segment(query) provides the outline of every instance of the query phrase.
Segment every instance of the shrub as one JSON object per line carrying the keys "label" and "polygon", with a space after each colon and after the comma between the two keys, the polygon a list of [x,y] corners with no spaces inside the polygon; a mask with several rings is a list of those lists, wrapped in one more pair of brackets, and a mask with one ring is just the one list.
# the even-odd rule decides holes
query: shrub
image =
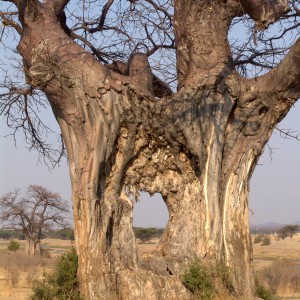
{"label": "shrub", "polygon": [[254,244],[261,243],[262,246],[266,246],[271,244],[271,240],[270,236],[262,234],[260,234],[255,236],[253,242]]}
{"label": "shrub", "polygon": [[14,252],[15,252],[20,249],[20,243],[14,240],[11,240],[9,244],[8,245],[8,250]]}
{"label": "shrub", "polygon": [[265,237],[264,235],[261,245],[263,246],[267,246],[271,244],[271,240],[270,236],[266,235]]}
{"label": "shrub", "polygon": [[256,291],[255,295],[260,298],[266,300],[273,300],[274,298],[274,297],[270,290],[268,289],[263,285],[259,283],[258,279],[255,280],[256,287]]}
{"label": "shrub", "polygon": [[217,265],[216,272],[216,277],[220,279],[222,283],[222,285],[226,288],[229,293],[234,293],[234,288],[231,275],[230,268],[222,263],[218,263]]}
{"label": "shrub", "polygon": [[61,256],[56,266],[55,271],[51,274],[44,273],[44,279],[35,281],[33,288],[34,293],[31,298],[33,300],[80,300],[78,278],[77,280],[78,259],[74,246],[73,248]]}
{"label": "shrub", "polygon": [[23,232],[12,230],[0,230],[0,239],[6,239],[6,240],[10,239],[14,239],[25,240],[25,236],[24,236]]}
{"label": "shrub", "polygon": [[254,242],[254,244],[261,243],[263,239],[263,237],[260,233],[260,235],[256,235],[254,238],[253,244]]}
{"label": "shrub", "polygon": [[183,281],[184,286],[192,292],[195,296],[199,296],[202,299],[213,299],[213,298],[215,294],[215,289],[211,274],[208,269],[207,267],[206,267],[198,261],[194,261],[190,266],[186,272],[184,273],[182,281]]}

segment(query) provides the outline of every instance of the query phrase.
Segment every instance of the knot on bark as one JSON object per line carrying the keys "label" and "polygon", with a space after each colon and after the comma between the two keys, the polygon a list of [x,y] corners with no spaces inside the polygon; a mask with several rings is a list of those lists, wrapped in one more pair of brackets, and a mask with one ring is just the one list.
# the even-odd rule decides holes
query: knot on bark
{"label": "knot on bark", "polygon": [[29,75],[31,79],[31,85],[35,87],[41,88],[45,87],[50,80],[54,77],[55,73],[55,58],[49,55],[49,44],[48,40],[44,40],[36,46],[32,51],[32,58],[30,63],[31,67],[29,69]]}

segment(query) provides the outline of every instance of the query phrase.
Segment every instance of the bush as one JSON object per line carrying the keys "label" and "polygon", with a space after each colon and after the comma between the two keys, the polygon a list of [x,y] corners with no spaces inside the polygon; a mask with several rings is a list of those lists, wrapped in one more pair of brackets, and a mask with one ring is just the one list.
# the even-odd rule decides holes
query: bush
{"label": "bush", "polygon": [[266,287],[259,283],[258,279],[255,280],[256,287],[256,291],[255,295],[260,298],[266,300],[273,300],[274,298],[274,297],[270,290],[266,288]]}
{"label": "bush", "polygon": [[43,232],[43,238],[51,238],[55,239],[70,240],[74,240],[74,230],[72,229],[62,229],[60,230],[52,230],[47,232]]}
{"label": "bush", "polygon": [[207,268],[198,261],[195,261],[195,262],[191,264],[187,271],[184,273],[182,281],[183,281],[184,286],[192,292],[195,296],[199,296],[201,300],[202,299],[213,299],[215,294],[215,289],[211,274]]}
{"label": "bush", "polygon": [[231,276],[230,268],[222,263],[218,263],[216,269],[216,277],[221,280],[222,285],[226,288],[229,293],[234,293],[234,288],[232,280],[232,274]]}
{"label": "bush", "polygon": [[254,242],[254,244],[261,243],[263,239],[263,235],[259,234],[261,235],[256,235],[254,238],[253,244]]}
{"label": "bush", "polygon": [[261,243],[262,246],[267,246],[271,244],[271,240],[270,236],[262,234],[260,234],[255,236],[253,242],[254,244]]}
{"label": "bush", "polygon": [[8,245],[8,250],[14,252],[15,252],[20,249],[20,243],[14,240],[11,240],[9,244]]}
{"label": "bush", "polygon": [[74,246],[72,249],[61,256],[56,266],[55,271],[51,274],[44,273],[44,279],[35,281],[33,288],[34,293],[31,298],[31,300],[80,300],[79,289],[79,285],[77,277],[78,261],[78,257],[76,253]]}
{"label": "bush", "polygon": [[270,236],[266,235],[265,237],[264,235],[261,245],[263,246],[267,246],[271,244],[271,240]]}

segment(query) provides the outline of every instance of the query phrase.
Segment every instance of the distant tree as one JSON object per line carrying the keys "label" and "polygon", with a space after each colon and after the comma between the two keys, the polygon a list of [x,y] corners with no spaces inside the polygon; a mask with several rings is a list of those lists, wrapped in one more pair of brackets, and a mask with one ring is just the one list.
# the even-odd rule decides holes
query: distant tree
{"label": "distant tree", "polygon": [[163,229],[151,228],[134,228],[134,230],[136,238],[140,240],[144,243],[149,242],[152,238],[156,238],[161,236],[163,232]]}
{"label": "distant tree", "polygon": [[61,197],[58,193],[54,193],[41,186],[35,185],[30,185],[27,189],[26,196],[21,198],[19,189],[6,194],[0,198],[0,219],[3,223],[3,227],[7,229],[11,229],[23,232],[27,243],[26,246],[26,251],[29,255],[40,254],[40,243],[42,230],[49,230],[54,227],[65,228],[68,224],[67,219],[65,215],[68,213],[68,206],[67,202],[63,201]]}
{"label": "distant tree", "polygon": [[74,240],[74,229],[70,228],[63,228],[65,229],[57,230],[53,230],[43,233],[43,237],[48,238],[58,239],[67,240]]}
{"label": "distant tree", "polygon": [[23,233],[21,232],[17,232],[13,230],[0,230],[0,239],[4,239],[8,240],[13,239],[24,240],[25,238]]}
{"label": "distant tree", "polygon": [[278,238],[283,239],[287,238],[285,237],[290,237],[292,239],[293,237],[297,232],[300,228],[300,226],[296,225],[286,225],[277,231],[277,234]]}

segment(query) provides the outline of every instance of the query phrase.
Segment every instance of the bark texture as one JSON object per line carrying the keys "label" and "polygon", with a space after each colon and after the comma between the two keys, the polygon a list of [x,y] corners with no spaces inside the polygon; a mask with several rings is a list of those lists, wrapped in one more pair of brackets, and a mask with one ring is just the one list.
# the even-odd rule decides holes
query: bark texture
{"label": "bark texture", "polygon": [[41,240],[40,236],[33,237],[31,236],[25,235],[26,241],[25,252],[29,255],[39,255],[41,254],[40,241]]}
{"label": "bark texture", "polygon": [[[192,294],[182,285],[181,277],[185,268],[195,257],[210,261],[222,262],[230,267],[236,299],[249,299],[253,298],[252,253],[248,222],[248,203],[249,181],[255,165],[276,124],[282,119],[299,96],[299,41],[278,68],[259,78],[248,80],[240,77],[234,69],[227,37],[228,28],[233,18],[248,11],[257,22],[274,21],[279,12],[285,11],[286,1],[277,1],[283,8],[273,13],[272,7],[266,6],[264,12],[257,12],[254,1],[175,1],[175,25],[179,87],[178,93],[157,99],[155,95],[155,86],[151,70],[146,57],[142,54],[133,54],[123,72],[119,68],[117,73],[102,65],[73,41],[63,30],[56,18],[63,1],[47,1],[43,4],[33,0],[28,2],[21,15],[24,29],[19,49],[25,61],[26,71],[31,84],[45,92],[60,125],[68,153],[73,194],[74,220],[79,259],[79,275],[82,293],[86,299],[190,299]],[[134,203],[128,198],[141,190],[161,193],[169,211],[169,222],[157,250],[142,261],[138,261],[136,245],[132,227],[132,212]],[[295,72],[290,74],[291,66]]]}

